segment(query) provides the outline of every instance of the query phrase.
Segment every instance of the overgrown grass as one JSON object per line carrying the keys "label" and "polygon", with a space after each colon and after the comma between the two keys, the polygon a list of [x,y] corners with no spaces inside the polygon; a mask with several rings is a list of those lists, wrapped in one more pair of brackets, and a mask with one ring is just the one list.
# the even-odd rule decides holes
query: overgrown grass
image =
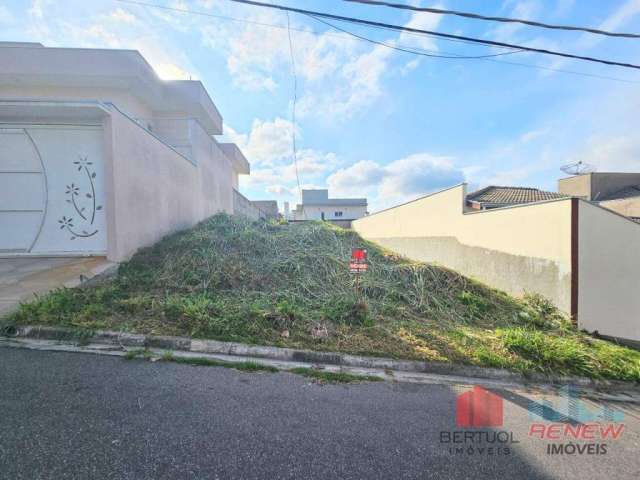
{"label": "overgrown grass", "polygon": [[[519,300],[442,267],[409,261],[361,239],[356,233],[319,222],[284,224],[257,222],[221,214],[213,217],[190,230],[169,236],[150,248],[144,249],[120,267],[117,277],[110,281],[91,287],[58,290],[21,306],[19,310],[5,319],[6,324],[54,324],[86,329],[112,329],[151,334],[176,335],[388,357],[451,362],[513,369],[525,372],[548,372],[640,381],[640,352],[582,334],[544,298],[531,294]],[[362,296],[356,297],[354,279],[347,269],[352,247],[367,247],[371,266],[361,280]]]}
{"label": "overgrown grass", "polygon": [[331,372],[319,370],[311,368],[300,367],[289,370],[290,372],[314,379],[323,383],[357,383],[367,381],[372,382],[379,381],[383,381],[383,378],[377,376],[359,375],[342,372]]}
{"label": "overgrown grass", "polygon": [[150,350],[143,348],[136,349],[132,349],[125,352],[124,357],[127,360],[132,360],[138,358],[149,359],[153,358],[153,354]]}

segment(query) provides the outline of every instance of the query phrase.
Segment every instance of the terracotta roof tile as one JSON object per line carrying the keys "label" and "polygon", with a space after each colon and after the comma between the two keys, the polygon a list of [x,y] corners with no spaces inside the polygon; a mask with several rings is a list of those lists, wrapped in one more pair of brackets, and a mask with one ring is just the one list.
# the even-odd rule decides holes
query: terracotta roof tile
{"label": "terracotta roof tile", "polygon": [[523,187],[490,186],[467,195],[467,200],[479,203],[483,205],[503,206],[529,203],[568,197],[567,195],[554,192],[543,191],[535,188]]}

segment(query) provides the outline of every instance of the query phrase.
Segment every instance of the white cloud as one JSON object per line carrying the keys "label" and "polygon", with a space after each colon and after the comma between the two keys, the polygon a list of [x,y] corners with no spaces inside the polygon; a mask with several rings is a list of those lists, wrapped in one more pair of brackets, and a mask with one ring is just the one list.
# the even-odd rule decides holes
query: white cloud
{"label": "white cloud", "polygon": [[121,22],[127,24],[133,24],[137,22],[136,16],[129,12],[121,8],[118,8],[109,14],[109,18],[117,22]]}
{"label": "white cloud", "polygon": [[[531,20],[539,13],[541,5],[535,0],[526,0],[517,2],[508,2],[503,6],[508,10],[508,16],[514,18],[519,18],[527,20]],[[516,38],[516,34],[525,28],[525,24],[515,23],[503,23],[493,28],[484,36],[495,41],[513,43]]]}
{"label": "white cloud", "polygon": [[230,140],[238,145],[243,152],[245,156],[252,164],[261,165],[272,165],[277,162],[292,157],[292,138],[293,126],[291,122],[282,118],[278,117],[271,121],[262,121],[256,118],[253,122],[251,130],[248,134],[240,134],[230,127],[225,125],[225,134]]}
{"label": "white cloud", "polygon": [[45,8],[51,3],[50,0],[33,0],[31,7],[28,11],[29,16],[36,19],[43,19],[45,15],[44,14]]}
{"label": "white cloud", "polygon": [[140,21],[133,12],[141,11],[142,7],[112,8],[107,9],[91,8],[87,5],[79,8],[76,15],[59,15],[54,10],[55,4],[50,0],[34,0],[27,12],[28,20],[25,29],[32,41],[38,41],[48,46],[61,46],[93,48],[122,48],[138,50],[159,74],[163,79],[185,79],[198,77],[185,52],[171,45],[165,34],[165,23],[159,24],[155,16],[151,14],[153,9],[146,10],[145,21]]}
{"label": "white cloud", "polygon": [[[373,47],[352,37],[334,31],[330,29],[321,34],[310,33],[308,25],[299,23],[292,17],[291,39],[300,94],[299,111],[301,118],[312,115],[329,119],[347,119],[367,108],[384,94],[383,76],[395,73],[406,74],[417,67],[419,62],[412,58],[407,64],[398,69],[391,68],[391,59],[394,51],[379,45]],[[214,28],[207,24],[200,28],[203,45],[227,55],[227,68],[236,86],[248,91],[274,91],[280,87],[289,88],[292,69],[288,33],[286,28],[276,28],[252,24],[241,26],[234,24]],[[386,39],[386,43],[437,50],[434,40],[427,37],[402,33]],[[405,25],[420,28],[436,29],[442,16],[414,12]],[[286,27],[286,18],[279,12],[261,12],[257,14],[252,12],[246,20]]]}
{"label": "white cloud", "polygon": [[371,161],[360,161],[347,168],[341,169],[331,175],[327,179],[327,184],[333,195],[355,195],[362,196],[366,194],[373,209],[385,208],[428,193],[460,183],[465,180],[463,170],[455,166],[451,158],[431,155],[426,153],[417,153],[384,165]]}
{"label": "white cloud", "polygon": [[[263,189],[267,192],[281,197],[285,200],[294,201],[298,191],[298,179],[302,186],[310,187],[318,184],[322,185],[325,176],[339,166],[340,162],[334,153],[308,148],[298,149],[295,163],[293,159],[291,135],[293,127],[290,121],[277,117],[272,121],[253,120],[252,129],[247,133],[240,133],[225,124],[225,139],[237,144],[252,165],[252,170],[249,176],[241,177],[241,187],[246,188],[254,188]],[[301,136],[299,130],[296,135]]]}
{"label": "white cloud", "polygon": [[273,195],[280,196],[292,196],[296,194],[292,189],[282,185],[278,184],[276,185],[270,185],[265,188],[266,192],[267,192]]}
{"label": "white cloud", "polygon": [[627,135],[609,136],[595,135],[589,139],[583,149],[567,159],[568,163],[580,160],[593,165],[600,171],[613,171],[640,172],[640,139],[634,135]]}
{"label": "white cloud", "polygon": [[550,132],[550,130],[547,126],[547,128],[543,128],[531,130],[525,133],[520,136],[520,141],[523,143],[527,143],[544,136]]}

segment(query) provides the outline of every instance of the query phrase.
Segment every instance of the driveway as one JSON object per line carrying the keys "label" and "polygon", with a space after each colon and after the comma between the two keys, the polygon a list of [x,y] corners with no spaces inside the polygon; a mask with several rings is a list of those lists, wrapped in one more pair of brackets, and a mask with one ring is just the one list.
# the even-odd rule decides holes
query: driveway
{"label": "driveway", "polygon": [[114,264],[103,257],[13,257],[9,258],[0,258],[0,315],[5,314],[18,306],[19,302],[33,298],[34,294],[41,294],[56,288],[77,286],[84,280],[92,277],[102,272]]}
{"label": "driveway", "polygon": [[[614,404],[609,406],[624,414],[625,432],[616,440],[607,440],[606,454],[547,454],[547,441],[527,436],[532,421],[527,404],[562,406],[562,400],[551,394],[542,396],[524,391],[506,390],[498,392],[504,400],[504,425],[495,429],[512,434],[513,443],[464,445],[463,453],[455,452],[456,445],[441,442],[442,435],[456,430],[456,397],[471,386],[419,385],[386,382],[351,385],[322,385],[289,373],[244,373],[220,367],[202,367],[72,353],[37,351],[0,347],[0,478],[21,479],[335,479],[480,479],[487,478],[640,479],[640,413],[637,404]],[[590,410],[603,407],[589,402]],[[473,427],[464,431],[488,431]]]}

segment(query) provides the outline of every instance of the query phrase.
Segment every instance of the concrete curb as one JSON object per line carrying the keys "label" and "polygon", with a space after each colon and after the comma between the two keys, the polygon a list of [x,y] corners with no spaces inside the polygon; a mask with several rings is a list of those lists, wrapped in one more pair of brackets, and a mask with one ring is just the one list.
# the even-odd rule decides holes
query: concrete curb
{"label": "concrete curb", "polygon": [[186,337],[157,336],[110,331],[85,331],[62,327],[36,326],[19,326],[8,332],[0,332],[7,337],[55,341],[76,344],[92,344],[117,346],[122,350],[133,348],[144,348],[182,351],[194,353],[265,359],[282,362],[329,365],[386,371],[460,377],[516,383],[526,385],[569,385],[601,391],[628,391],[640,392],[640,384],[620,381],[593,379],[571,376],[555,376],[536,374],[525,376],[516,372],[501,369],[441,363],[358,356],[332,352],[325,352],[265,346],[256,346],[239,343],[210,340],[199,340]]}

